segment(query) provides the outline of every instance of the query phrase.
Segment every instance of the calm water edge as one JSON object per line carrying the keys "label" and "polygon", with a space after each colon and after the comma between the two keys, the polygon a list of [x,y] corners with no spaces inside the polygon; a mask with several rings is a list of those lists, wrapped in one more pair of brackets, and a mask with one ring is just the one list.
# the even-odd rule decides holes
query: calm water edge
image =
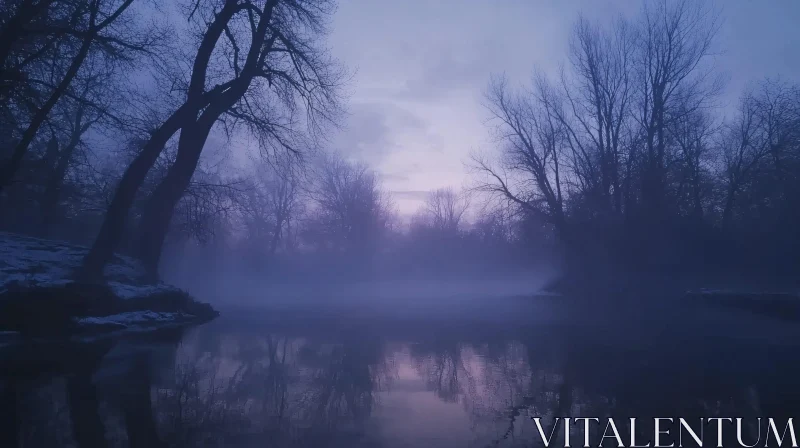
{"label": "calm water edge", "polygon": [[[540,417],[550,426],[555,416],[627,417],[744,417],[797,417],[800,401],[800,334],[796,325],[726,310],[667,306],[642,309],[628,303],[611,306],[565,304],[549,297],[430,304],[410,302],[393,307],[323,306],[244,307],[224,309],[220,319],[195,328],[77,346],[32,343],[3,358],[0,446],[49,447],[435,447],[542,446],[532,417]],[[580,428],[575,427],[573,440],[583,441]],[[636,430],[652,436],[652,430],[642,426]]]}

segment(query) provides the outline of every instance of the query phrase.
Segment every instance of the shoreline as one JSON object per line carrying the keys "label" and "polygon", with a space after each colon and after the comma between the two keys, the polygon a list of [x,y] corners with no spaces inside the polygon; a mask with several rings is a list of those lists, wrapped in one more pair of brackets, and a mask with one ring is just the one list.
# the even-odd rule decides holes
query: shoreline
{"label": "shoreline", "polygon": [[88,248],[58,241],[0,232],[0,338],[0,345],[30,338],[60,339],[101,337],[130,332],[146,332],[161,329],[203,324],[220,315],[211,305],[198,301],[187,292],[163,282],[148,282],[143,268],[137,260],[119,255],[105,269],[105,284],[88,284],[75,282],[71,278]]}

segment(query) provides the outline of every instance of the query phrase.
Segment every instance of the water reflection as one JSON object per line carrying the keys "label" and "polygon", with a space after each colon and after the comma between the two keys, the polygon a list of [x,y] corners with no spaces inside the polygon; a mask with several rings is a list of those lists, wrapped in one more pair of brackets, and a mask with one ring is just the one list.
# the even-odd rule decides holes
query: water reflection
{"label": "water reflection", "polygon": [[[688,419],[717,416],[789,418],[798,404],[796,338],[783,344],[736,341],[698,332],[688,343],[686,328],[670,333],[661,330],[626,338],[611,334],[576,332],[574,328],[524,326],[515,329],[487,324],[382,323],[333,319],[330,326],[308,326],[308,319],[275,319],[270,320],[225,318],[185,333],[174,331],[148,337],[77,346],[26,346],[3,354],[0,447],[274,447],[533,446],[541,443],[531,416],[541,417],[548,429],[558,416],[631,417],[681,416]],[[583,440],[580,427],[572,430],[573,440]],[[591,436],[599,440],[603,428],[591,428]],[[653,430],[644,426],[637,428],[645,439]],[[632,329],[613,325],[622,334]],[[555,435],[563,444],[563,433]]]}

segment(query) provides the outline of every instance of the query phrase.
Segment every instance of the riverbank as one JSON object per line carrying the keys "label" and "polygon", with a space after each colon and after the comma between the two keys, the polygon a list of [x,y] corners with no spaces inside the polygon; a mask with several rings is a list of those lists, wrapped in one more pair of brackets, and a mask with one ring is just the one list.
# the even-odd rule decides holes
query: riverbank
{"label": "riverbank", "polygon": [[201,323],[215,318],[218,314],[210,305],[197,301],[184,291],[162,282],[156,283],[148,282],[143,268],[135,259],[118,255],[105,269],[105,284],[79,284],[70,279],[89,248],[62,242],[0,232],[0,337],[0,343],[21,337],[67,337],[84,338],[123,332],[136,332]]}
{"label": "riverbank", "polygon": [[800,322],[800,284],[796,279],[783,275],[743,274],[735,272],[695,272],[681,271],[665,272],[627,271],[607,268],[598,275],[598,270],[584,271],[562,276],[544,287],[544,291],[560,294],[594,305],[606,305],[635,310],[660,305],[673,308],[691,306],[697,306],[723,310],[753,316],[761,316],[793,322]]}

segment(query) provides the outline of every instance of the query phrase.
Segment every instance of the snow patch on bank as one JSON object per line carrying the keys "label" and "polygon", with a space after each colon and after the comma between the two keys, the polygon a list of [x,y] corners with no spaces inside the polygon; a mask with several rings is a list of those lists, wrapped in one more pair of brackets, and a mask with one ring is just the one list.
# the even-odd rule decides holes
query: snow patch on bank
{"label": "snow patch on bank", "polygon": [[183,313],[146,311],[134,311],[132,312],[127,312],[101,317],[90,317],[76,318],[75,323],[79,325],[118,325],[126,327],[156,324],[179,321],[181,318],[186,317]]}
{"label": "snow patch on bank", "polygon": [[[70,278],[79,267],[84,256],[88,252],[88,248],[57,241],[0,232],[0,295],[14,286],[31,287],[54,287],[63,286],[71,282]],[[177,288],[161,283],[153,285],[145,282],[145,270],[138,261],[125,256],[115,256],[113,261],[106,268],[104,272],[109,286],[118,297],[125,299],[147,296],[159,293],[177,292]]]}
{"label": "snow patch on bank", "polygon": [[800,300],[800,291],[784,290],[765,290],[743,289],[726,289],[704,288],[686,291],[688,295],[715,297],[752,298],[779,298]]}

